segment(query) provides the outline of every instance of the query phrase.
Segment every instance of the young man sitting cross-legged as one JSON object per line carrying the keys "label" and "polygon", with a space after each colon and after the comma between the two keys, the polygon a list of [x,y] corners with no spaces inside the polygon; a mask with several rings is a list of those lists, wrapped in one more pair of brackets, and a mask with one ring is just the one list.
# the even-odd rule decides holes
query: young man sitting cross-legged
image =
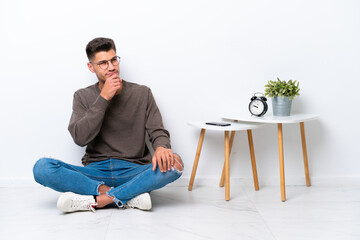
{"label": "young man sitting cross-legged", "polygon": [[[33,170],[35,180],[39,183],[60,192],[65,192],[58,198],[57,207],[64,212],[70,212],[102,208],[113,203],[122,208],[137,208],[148,211],[152,206],[149,192],[162,187],[180,177],[183,169],[183,163],[180,157],[172,152],[170,144],[169,132],[163,128],[162,118],[151,91],[148,87],[125,81],[119,77],[119,63],[120,59],[116,54],[116,48],[113,40],[106,38],[95,38],[86,45],[86,52],[89,60],[88,67],[90,71],[96,74],[98,80],[96,84],[76,91],[74,95],[73,110],[68,129],[76,144],[86,147],[86,152],[82,160],[83,166],[75,166],[56,159],[44,158],[37,161]],[[155,151],[152,157],[145,143],[146,133]]]}

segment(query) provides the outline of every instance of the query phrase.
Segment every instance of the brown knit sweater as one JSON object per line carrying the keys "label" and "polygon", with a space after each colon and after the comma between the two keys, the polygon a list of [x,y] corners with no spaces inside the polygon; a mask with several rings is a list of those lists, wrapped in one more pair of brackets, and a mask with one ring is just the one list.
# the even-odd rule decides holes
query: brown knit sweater
{"label": "brown knit sweater", "polygon": [[85,154],[81,162],[86,165],[92,162],[99,161],[111,158],[120,159],[140,164],[146,164],[151,163],[152,158],[149,150],[145,142],[145,137],[147,133],[154,149],[160,146],[171,149],[169,132],[164,129],[160,112],[157,106],[150,89],[148,87],[129,82],[123,81],[123,88],[121,93],[115,96],[109,102],[100,96],[100,90],[97,84],[76,91],[74,95],[73,106],[73,110],[68,129],[76,144],[83,146],[87,145]]}

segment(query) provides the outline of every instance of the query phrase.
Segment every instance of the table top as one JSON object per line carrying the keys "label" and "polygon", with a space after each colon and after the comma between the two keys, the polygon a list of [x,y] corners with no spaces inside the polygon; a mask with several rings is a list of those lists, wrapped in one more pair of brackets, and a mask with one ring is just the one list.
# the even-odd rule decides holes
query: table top
{"label": "table top", "polygon": [[231,114],[227,115],[224,115],[223,118],[225,120],[235,120],[244,122],[255,123],[296,123],[308,121],[313,120],[319,117],[319,115],[315,114],[292,114],[289,116],[275,116],[271,115],[271,114],[260,117],[242,114]]}
{"label": "table top", "polygon": [[[255,123],[245,123],[241,122],[225,121],[192,121],[194,122],[189,122],[187,123],[188,125],[203,129],[219,131],[237,131],[253,129],[260,127],[263,124]],[[232,125],[228,126],[221,126],[207,125],[206,122],[218,122],[229,123]]]}

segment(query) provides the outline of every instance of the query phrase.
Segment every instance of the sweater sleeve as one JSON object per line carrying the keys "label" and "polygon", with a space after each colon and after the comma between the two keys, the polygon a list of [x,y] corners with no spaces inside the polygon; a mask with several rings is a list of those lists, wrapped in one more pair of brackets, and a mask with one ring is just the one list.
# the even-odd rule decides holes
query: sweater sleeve
{"label": "sweater sleeve", "polygon": [[165,129],[164,128],[161,115],[154,98],[150,89],[148,91],[148,100],[146,112],[146,130],[149,136],[149,139],[152,144],[154,151],[158,147],[162,147],[170,149],[171,148],[170,141],[170,136],[169,132]]}
{"label": "sweater sleeve", "polygon": [[90,107],[86,107],[86,105],[77,91],[74,95],[73,104],[73,110],[68,129],[75,143],[80,146],[85,146],[95,138],[100,131],[105,114],[109,102],[103,98],[99,95],[94,102]]}

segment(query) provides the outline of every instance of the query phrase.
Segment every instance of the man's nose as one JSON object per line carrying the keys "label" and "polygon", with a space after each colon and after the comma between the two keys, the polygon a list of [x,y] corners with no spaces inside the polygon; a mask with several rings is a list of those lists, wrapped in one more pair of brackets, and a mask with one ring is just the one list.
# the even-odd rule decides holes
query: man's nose
{"label": "man's nose", "polygon": [[108,69],[110,70],[115,69],[115,67],[110,60],[109,62],[108,60]]}

